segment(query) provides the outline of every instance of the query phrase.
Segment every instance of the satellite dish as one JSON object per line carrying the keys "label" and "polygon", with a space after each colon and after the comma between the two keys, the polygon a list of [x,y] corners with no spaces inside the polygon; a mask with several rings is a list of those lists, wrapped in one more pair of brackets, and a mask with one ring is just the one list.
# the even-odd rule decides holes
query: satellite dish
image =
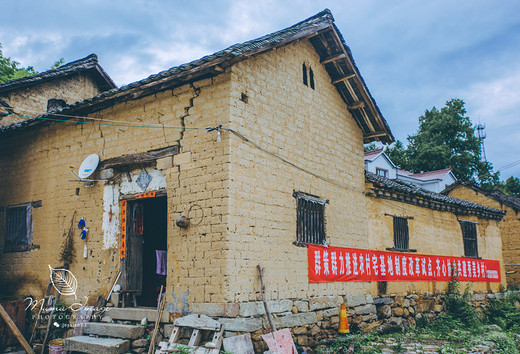
{"label": "satellite dish", "polygon": [[96,169],[99,163],[99,156],[96,154],[92,154],[85,158],[81,165],[79,169],[78,177],[81,179],[85,179],[92,175]]}

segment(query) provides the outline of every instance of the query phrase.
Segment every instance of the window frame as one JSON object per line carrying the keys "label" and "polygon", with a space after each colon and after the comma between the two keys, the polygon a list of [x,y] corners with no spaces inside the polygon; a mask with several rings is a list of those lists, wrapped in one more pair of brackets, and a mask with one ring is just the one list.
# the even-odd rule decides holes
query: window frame
{"label": "window frame", "polygon": [[[33,247],[33,203],[22,203],[20,204],[5,206],[3,216],[3,228],[0,243],[0,254],[5,253],[12,253],[29,252]],[[18,209],[25,208],[25,215],[19,220],[25,220],[24,230],[24,236],[19,235],[14,237],[10,234],[12,226],[8,219],[10,210]],[[16,246],[8,245],[8,243],[16,242],[18,237],[20,237],[18,242],[23,241],[21,246]]]}
{"label": "window frame", "polygon": [[[466,220],[458,220],[460,224],[461,228],[463,243],[464,257],[471,258],[479,258],[478,247],[478,237],[477,222]],[[470,243],[474,244],[472,249],[466,246]],[[470,251],[474,251],[474,254],[470,254],[469,255]],[[468,233],[472,233],[469,236]]]}
{"label": "window frame", "polygon": [[298,192],[294,192],[293,195],[296,200],[296,241],[293,243],[298,246],[306,246],[310,244],[319,245],[326,245],[327,240],[326,235],[325,222],[325,205],[329,201],[309,194]]}
{"label": "window frame", "polygon": [[[376,175],[386,178],[389,178],[389,170],[387,169],[380,168],[376,167]],[[385,174],[383,175],[379,174],[379,172],[383,172]]]}
{"label": "window frame", "polygon": [[[409,232],[408,218],[406,217],[393,216],[393,224],[394,246],[395,250],[405,251],[409,251],[410,247],[409,246],[410,237]],[[405,246],[407,247],[400,247]]]}

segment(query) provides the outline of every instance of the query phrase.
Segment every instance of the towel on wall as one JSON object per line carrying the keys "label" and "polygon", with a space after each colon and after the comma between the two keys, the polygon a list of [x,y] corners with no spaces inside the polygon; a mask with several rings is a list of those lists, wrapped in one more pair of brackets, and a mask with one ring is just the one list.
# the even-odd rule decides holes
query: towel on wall
{"label": "towel on wall", "polygon": [[167,252],[164,250],[156,250],[156,274],[162,275],[166,275],[167,257]]}

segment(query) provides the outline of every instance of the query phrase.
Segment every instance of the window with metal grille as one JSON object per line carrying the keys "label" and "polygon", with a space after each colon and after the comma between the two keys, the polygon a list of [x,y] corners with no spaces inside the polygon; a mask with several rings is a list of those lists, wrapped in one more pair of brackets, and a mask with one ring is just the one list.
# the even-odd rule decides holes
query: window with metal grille
{"label": "window with metal grille", "polygon": [[409,235],[408,218],[393,216],[394,242],[394,248],[397,250],[409,250]]}
{"label": "window with metal grille", "polygon": [[462,231],[464,247],[464,255],[468,257],[478,257],[477,234],[476,223],[467,221],[460,221]]}
{"label": "window with metal grille", "polygon": [[326,200],[305,194],[301,193],[295,193],[294,195],[297,201],[297,238],[295,244],[297,245],[318,244],[322,245],[326,243],[325,232],[325,224],[324,215]]}
{"label": "window with metal grille", "polygon": [[22,252],[31,250],[32,240],[32,215],[31,211],[32,209],[31,204],[32,203],[14,206],[9,206],[5,208],[4,239],[3,252]]}

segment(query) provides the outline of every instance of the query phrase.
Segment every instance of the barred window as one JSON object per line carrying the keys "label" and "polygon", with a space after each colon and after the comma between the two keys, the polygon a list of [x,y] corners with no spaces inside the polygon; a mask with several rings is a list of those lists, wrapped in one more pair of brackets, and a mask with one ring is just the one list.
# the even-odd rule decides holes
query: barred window
{"label": "barred window", "polygon": [[297,235],[295,244],[298,245],[317,244],[322,245],[326,243],[325,232],[325,223],[324,216],[326,200],[302,193],[295,193],[294,195],[297,201]]}
{"label": "barred window", "polygon": [[31,250],[32,240],[32,214],[31,212],[32,208],[31,203],[14,206],[9,206],[5,208],[4,240],[3,251],[6,252],[22,252]]}
{"label": "barred window", "polygon": [[464,248],[464,255],[468,257],[478,257],[477,234],[476,223],[468,221],[460,221],[462,231]]}
{"label": "barred window", "polygon": [[393,216],[394,242],[394,248],[397,250],[409,250],[409,235],[408,218]]}

